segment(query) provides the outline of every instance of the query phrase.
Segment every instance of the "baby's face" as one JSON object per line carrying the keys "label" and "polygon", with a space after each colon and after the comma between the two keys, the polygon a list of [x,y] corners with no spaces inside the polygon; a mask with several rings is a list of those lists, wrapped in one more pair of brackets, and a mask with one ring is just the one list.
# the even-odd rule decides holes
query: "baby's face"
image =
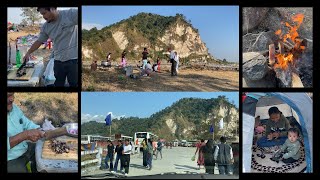
{"label": "baby's face", "polygon": [[298,138],[298,137],[297,133],[291,132],[288,133],[288,138],[291,143],[296,142]]}

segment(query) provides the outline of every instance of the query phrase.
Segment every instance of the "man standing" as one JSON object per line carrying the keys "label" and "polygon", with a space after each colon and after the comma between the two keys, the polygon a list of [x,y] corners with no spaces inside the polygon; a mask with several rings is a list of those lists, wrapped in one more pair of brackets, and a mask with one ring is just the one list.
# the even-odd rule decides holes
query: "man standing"
{"label": "man standing", "polygon": [[125,168],[125,176],[127,176],[129,172],[130,159],[130,155],[132,150],[132,146],[129,144],[129,140],[127,138],[125,141],[125,146],[123,147],[122,156],[123,159],[122,159],[124,170]]}
{"label": "man standing", "polygon": [[121,158],[122,160],[122,154],[123,148],[122,141],[120,140],[118,140],[118,145],[116,147],[115,152],[117,153],[114,167],[114,172],[117,172],[118,161],[120,160],[120,171],[124,170],[123,169],[123,165],[122,167],[123,164]]}
{"label": "man standing", "polygon": [[221,143],[217,145],[214,154],[214,158],[218,165],[219,173],[224,175],[227,174],[233,174],[232,169],[231,167],[234,162],[232,148],[230,145],[226,144],[226,138],[222,136],[220,139]]}
{"label": "man standing", "polygon": [[147,62],[148,62],[147,58],[149,53],[148,54],[147,48],[144,48],[144,51],[142,53],[143,57],[142,58],[143,65],[142,66],[143,69],[146,69]]}
{"label": "man standing", "polygon": [[176,76],[177,72],[176,74],[176,61],[174,60],[175,56],[174,52],[169,48],[168,50],[170,53],[170,62],[172,63],[171,68],[171,76]]}
{"label": "man standing", "polygon": [[[111,172],[113,169],[113,159],[115,151],[114,152],[114,147],[113,143],[109,140],[107,142],[107,155],[105,159],[106,170],[107,169],[109,169]],[[109,167],[108,162],[110,159],[110,170]]]}
{"label": "man standing", "polygon": [[17,105],[13,104],[14,98],[14,93],[9,93],[8,91],[7,96],[7,125],[8,129],[7,134],[7,167],[9,173],[27,173],[28,171],[26,165],[31,161],[31,168],[32,172],[36,172],[35,149],[35,143],[28,143],[25,141],[37,142],[40,138],[44,137],[44,132],[39,130],[40,126],[35,124],[26,117],[25,117],[23,113]]}
{"label": "man standing", "polygon": [[57,10],[57,7],[38,7],[37,10],[43,17],[46,21],[41,30],[38,40],[34,42],[34,43],[25,55],[23,59],[24,61],[28,61],[30,54],[39,48],[43,42],[50,38],[54,43],[54,75],[56,79],[54,86],[63,87],[67,78],[70,87],[76,87],[78,84],[78,9],[72,9],[60,11]]}

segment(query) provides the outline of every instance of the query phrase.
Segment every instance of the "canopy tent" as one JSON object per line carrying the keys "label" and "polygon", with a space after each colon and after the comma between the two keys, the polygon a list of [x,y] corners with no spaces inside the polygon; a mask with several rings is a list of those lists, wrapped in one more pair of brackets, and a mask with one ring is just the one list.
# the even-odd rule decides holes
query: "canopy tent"
{"label": "canopy tent", "polygon": [[312,163],[313,155],[312,156],[313,149],[312,140],[313,132],[312,128],[313,114],[312,99],[305,93],[247,93],[245,98],[243,96],[243,137],[243,172],[251,172],[252,151],[252,147],[254,131],[254,124],[255,118],[258,114],[261,119],[268,119],[268,109],[273,106],[277,106],[283,114],[287,117],[293,116],[301,127],[305,148],[305,153],[306,161],[307,165],[306,172],[310,173],[314,170],[312,170],[313,161]]}

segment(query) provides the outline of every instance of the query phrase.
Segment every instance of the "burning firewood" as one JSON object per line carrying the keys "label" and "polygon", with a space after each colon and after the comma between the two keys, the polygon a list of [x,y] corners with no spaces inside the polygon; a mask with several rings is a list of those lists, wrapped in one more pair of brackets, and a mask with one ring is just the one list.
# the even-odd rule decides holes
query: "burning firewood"
{"label": "burning firewood", "polygon": [[276,60],[275,57],[275,48],[274,44],[270,44],[269,47],[269,65],[273,66],[274,65]]}
{"label": "burning firewood", "polygon": [[286,47],[287,51],[291,51],[295,46],[295,44],[291,39],[287,39],[287,40],[283,42],[283,45]]}

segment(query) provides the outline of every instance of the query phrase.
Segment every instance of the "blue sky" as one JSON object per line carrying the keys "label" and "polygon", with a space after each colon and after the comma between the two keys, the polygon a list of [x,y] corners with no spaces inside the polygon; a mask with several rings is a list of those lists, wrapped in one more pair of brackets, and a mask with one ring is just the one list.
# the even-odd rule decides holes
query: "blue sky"
{"label": "blue sky", "polygon": [[148,117],[154,113],[159,111],[171,105],[175,102],[182,98],[187,97],[195,97],[207,99],[219,97],[217,96],[221,95],[225,95],[231,103],[233,101],[238,108],[239,106],[239,93],[237,92],[181,92],[157,92],[153,93],[147,92],[148,93],[142,92],[119,93],[115,92],[81,92],[81,123],[92,121],[103,122],[107,114],[111,111],[113,119],[114,118],[135,116],[138,117]]}
{"label": "blue sky", "polygon": [[175,16],[178,12],[186,16],[187,20],[191,20],[191,22],[195,28],[199,29],[200,36],[203,42],[205,42],[211,54],[216,58],[222,59],[225,58],[229,61],[234,61],[239,62],[239,6],[82,6],[82,28],[89,29],[93,27],[101,28],[128,18],[141,12],[153,13],[165,16]]}
{"label": "blue sky", "polygon": [[[17,23],[21,23],[22,19],[25,17],[21,16],[22,12],[20,8],[21,7],[9,7],[7,8],[8,12],[7,10],[8,16],[8,22]],[[59,7],[56,9],[61,10],[66,10],[71,8],[69,8],[63,7]],[[41,22],[42,23],[46,22],[45,21],[42,17]],[[76,8],[77,10],[77,7],[72,7],[72,8]]]}

